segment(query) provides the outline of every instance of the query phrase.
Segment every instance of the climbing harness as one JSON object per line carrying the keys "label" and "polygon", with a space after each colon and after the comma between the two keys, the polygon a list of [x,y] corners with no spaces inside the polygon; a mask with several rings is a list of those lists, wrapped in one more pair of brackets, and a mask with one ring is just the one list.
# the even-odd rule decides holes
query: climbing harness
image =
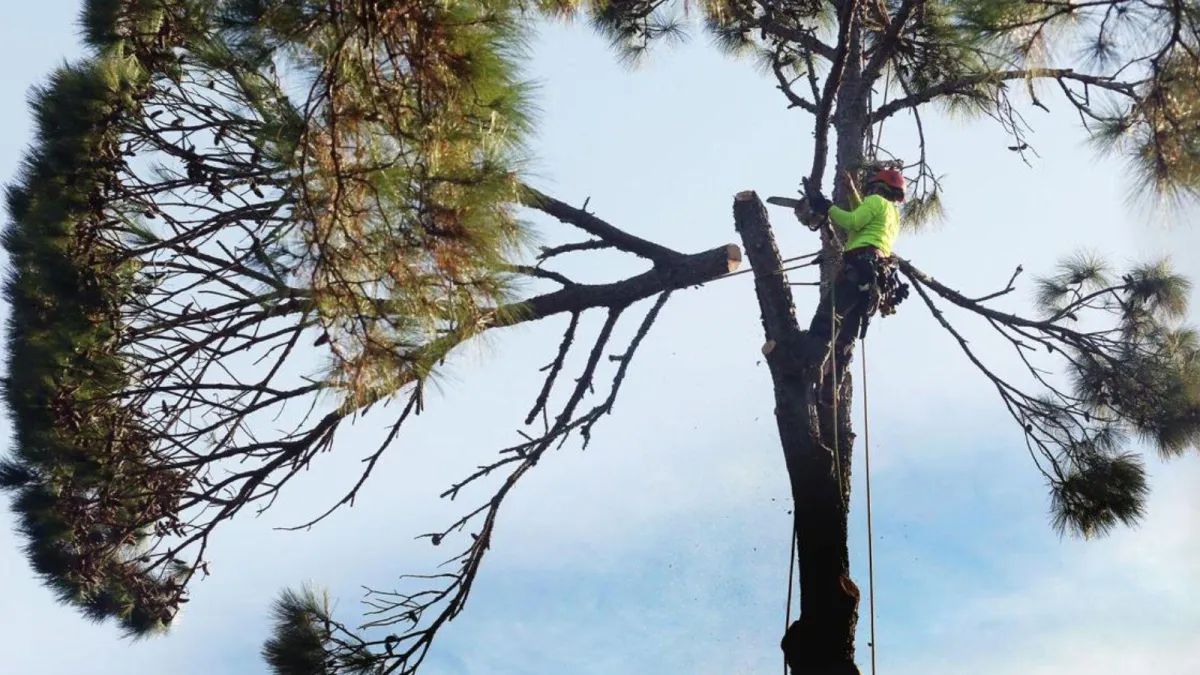
{"label": "climbing harness", "polygon": [[876,314],[886,318],[896,313],[896,309],[909,295],[909,285],[901,280],[895,259],[891,257],[872,256],[869,261],[870,267],[869,280],[857,280],[859,291],[868,293],[865,309],[859,326],[858,337],[860,341],[865,339],[871,318]]}

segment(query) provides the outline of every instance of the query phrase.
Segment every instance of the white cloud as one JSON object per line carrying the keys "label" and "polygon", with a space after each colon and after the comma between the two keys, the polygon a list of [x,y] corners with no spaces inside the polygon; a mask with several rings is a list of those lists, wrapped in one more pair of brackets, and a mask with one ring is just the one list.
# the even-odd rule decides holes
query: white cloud
{"label": "white cloud", "polygon": [[906,641],[880,640],[888,645],[887,672],[933,675],[967,672],[983,675],[1036,674],[1121,675],[1152,672],[1185,675],[1200,673],[1200,656],[1195,649],[1195,632],[1200,626],[1200,609],[1193,600],[1200,595],[1200,505],[1193,488],[1200,476],[1200,461],[1191,457],[1159,467],[1148,517],[1141,528],[1120,530],[1107,539],[1087,543],[1069,539],[1056,546],[1046,537],[1030,537],[1040,544],[1012,550],[996,549],[993,573],[975,576],[967,586],[961,578],[915,619],[920,628],[905,632]]}

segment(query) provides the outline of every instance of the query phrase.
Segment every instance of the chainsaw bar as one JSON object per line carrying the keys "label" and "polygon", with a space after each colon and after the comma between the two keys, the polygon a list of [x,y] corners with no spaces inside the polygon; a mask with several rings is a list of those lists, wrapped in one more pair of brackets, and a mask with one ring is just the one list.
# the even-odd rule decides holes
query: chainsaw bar
{"label": "chainsaw bar", "polygon": [[767,197],[766,202],[770,204],[792,208],[798,207],[803,202],[801,200],[783,197],[773,197]]}
{"label": "chainsaw bar", "polygon": [[[775,196],[767,198],[766,202],[774,205],[787,207],[794,210],[797,214],[801,213],[801,207],[805,205],[805,200]],[[819,230],[820,226],[820,219],[814,219],[810,212],[806,212],[801,218],[801,222],[809,229],[815,232]]]}

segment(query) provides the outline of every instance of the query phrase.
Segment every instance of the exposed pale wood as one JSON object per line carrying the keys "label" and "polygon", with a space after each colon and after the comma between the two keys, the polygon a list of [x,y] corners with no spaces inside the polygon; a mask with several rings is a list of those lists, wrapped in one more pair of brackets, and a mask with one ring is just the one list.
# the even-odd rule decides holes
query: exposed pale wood
{"label": "exposed pale wood", "polygon": [[736,271],[740,266],[742,259],[741,249],[736,244],[729,244],[726,246],[727,258],[727,268],[728,272]]}

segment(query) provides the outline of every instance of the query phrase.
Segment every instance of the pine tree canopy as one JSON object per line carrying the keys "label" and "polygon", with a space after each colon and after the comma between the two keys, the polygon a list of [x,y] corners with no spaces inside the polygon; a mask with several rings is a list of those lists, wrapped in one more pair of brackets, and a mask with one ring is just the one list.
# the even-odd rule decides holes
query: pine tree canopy
{"label": "pine tree canopy", "polygon": [[[527,422],[544,427],[446,491],[451,498],[492,474],[503,485],[466,516],[426,538],[463,545],[453,572],[407,595],[381,594],[373,635],[337,624],[317,591],[285,592],[275,607],[276,630],[263,654],[280,675],[410,673],[420,665],[439,628],[462,611],[505,496],[548,450],[578,433],[586,444],[596,423],[609,413],[634,354],[672,293],[730,273],[742,256],[733,244],[690,255],[644,240],[530,187],[524,174],[535,123],[533,89],[520,75],[530,33],[542,22],[583,18],[610,40],[617,57],[633,64],[659,41],[685,38],[684,18],[700,11],[707,36],[732,57],[754,59],[787,106],[810,113],[815,142],[810,178],[819,186],[832,155],[836,200],[845,192],[840,171],[864,173],[888,154],[871,130],[889,119],[916,125],[918,157],[900,162],[914,187],[904,214],[909,224],[944,216],[921,115],[928,110],[1001,125],[1018,153],[1030,152],[1023,104],[1077,116],[1100,151],[1125,158],[1137,193],[1182,203],[1200,198],[1200,2],[972,0],[966,2],[823,0],[606,0],[85,0],[81,21],[89,55],[54,72],[30,99],[37,132],[7,199],[8,303],[6,400],[16,426],[14,449],[0,464],[0,485],[11,495],[30,564],[62,601],[138,636],[166,629],[187,600],[188,583],[207,574],[206,546],[217,527],[246,510],[262,510],[324,451],[338,448],[339,431],[373,410],[386,434],[354,488],[329,510],[349,504],[455,349],[494,329],[565,313],[570,321]],[[1052,523],[1061,530],[1092,537],[1141,518],[1149,488],[1136,441],[1151,444],[1165,459],[1200,447],[1200,337],[1184,322],[1189,281],[1160,261],[1113,273],[1105,262],[1077,256],[1038,282],[1031,318],[997,311],[900,262],[917,295],[991,382],[1019,425],[1052,492]],[[1035,392],[1003,380],[982,362],[940,308],[947,303],[981,317],[1009,339],[1028,367]],[[606,284],[581,284],[547,266],[568,255],[610,248],[648,262],[647,272]],[[584,313],[596,309],[606,316],[579,374],[564,366]],[[551,215],[589,238],[550,246],[521,215],[526,208]],[[653,298],[622,355],[609,344],[632,305]],[[608,392],[589,408],[595,375],[606,354],[618,365]],[[1061,378],[1049,377],[1036,352],[1050,357]]]}

